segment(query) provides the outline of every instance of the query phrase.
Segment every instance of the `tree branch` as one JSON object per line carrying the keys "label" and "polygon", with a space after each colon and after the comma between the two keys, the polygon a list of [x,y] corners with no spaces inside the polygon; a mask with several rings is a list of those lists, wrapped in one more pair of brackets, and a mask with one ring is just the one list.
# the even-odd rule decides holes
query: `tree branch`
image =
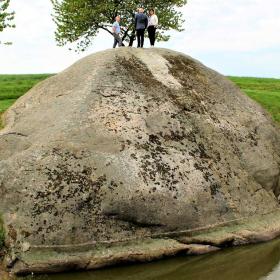
{"label": "tree branch", "polygon": [[112,32],[107,28],[104,26],[99,26],[97,27],[106,31],[112,35],[113,37],[113,32]]}

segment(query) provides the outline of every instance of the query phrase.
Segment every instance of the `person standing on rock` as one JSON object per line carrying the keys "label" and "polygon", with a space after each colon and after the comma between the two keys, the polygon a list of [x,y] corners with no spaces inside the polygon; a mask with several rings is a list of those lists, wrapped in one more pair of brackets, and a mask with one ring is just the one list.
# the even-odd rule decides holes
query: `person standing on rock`
{"label": "person standing on rock", "polygon": [[150,41],[151,48],[152,47],[154,47],[156,36],[156,31],[158,24],[158,18],[156,14],[154,9],[150,9],[149,13],[148,22],[148,33]]}
{"label": "person standing on rock", "polygon": [[[130,36],[129,47],[133,47],[134,40],[136,39],[136,34],[135,23],[134,26],[131,37]],[[134,21],[136,16],[139,12],[139,9],[138,7],[134,14],[133,19]]]}
{"label": "person standing on rock", "polygon": [[137,43],[138,43],[137,47],[140,48],[140,47],[143,48],[144,44],[144,39],[145,31],[148,25],[148,19],[147,15],[144,14],[144,9],[139,7],[138,12],[135,17],[135,29],[137,33]]}
{"label": "person standing on rock", "polygon": [[115,21],[112,27],[112,29],[114,40],[113,48],[116,48],[117,44],[120,47],[124,46],[123,45],[123,44],[122,40],[120,36],[121,30],[120,23],[121,19],[120,16],[117,16],[115,19]]}

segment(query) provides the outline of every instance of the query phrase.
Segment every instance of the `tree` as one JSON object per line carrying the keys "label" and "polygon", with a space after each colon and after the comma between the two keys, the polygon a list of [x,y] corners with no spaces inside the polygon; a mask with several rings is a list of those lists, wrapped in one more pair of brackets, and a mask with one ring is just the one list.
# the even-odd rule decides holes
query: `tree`
{"label": "tree", "polygon": [[[91,43],[100,30],[105,30],[112,35],[111,26],[116,16],[120,15],[122,19],[121,25],[125,27],[122,31],[122,40],[128,42],[134,37],[134,20],[136,8],[139,6],[139,1],[135,0],[51,0],[53,4],[54,10],[53,18],[57,26],[55,35],[59,46],[63,46],[69,43],[77,43],[77,51],[84,51]],[[157,39],[159,41],[167,41],[170,36],[166,35],[166,31],[170,30],[183,31],[182,26],[184,21],[181,13],[178,8],[183,7],[187,2],[187,0],[147,0],[140,3],[145,9],[154,8],[160,20]]]}
{"label": "tree", "polygon": [[[11,23],[13,21],[15,12],[9,12],[7,11],[9,7],[10,1],[11,0],[0,0],[0,32],[4,31],[4,29],[9,28],[14,28],[15,26],[15,25]],[[0,43],[1,45],[1,40]]]}

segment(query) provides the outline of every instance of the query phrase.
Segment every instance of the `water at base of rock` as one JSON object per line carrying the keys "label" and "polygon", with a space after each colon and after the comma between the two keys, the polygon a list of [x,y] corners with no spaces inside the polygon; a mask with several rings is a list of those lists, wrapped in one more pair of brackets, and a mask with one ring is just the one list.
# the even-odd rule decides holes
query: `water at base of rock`
{"label": "water at base of rock", "polygon": [[[31,279],[38,280],[131,280],[276,280],[280,279],[280,238],[271,242],[253,246],[253,245],[231,249],[227,249],[213,254],[195,257],[187,257],[183,256],[171,259],[159,261],[147,264],[142,264],[116,267],[81,273],[71,273],[52,275],[47,275],[35,276]],[[16,280],[30,280],[27,278],[19,278]]]}

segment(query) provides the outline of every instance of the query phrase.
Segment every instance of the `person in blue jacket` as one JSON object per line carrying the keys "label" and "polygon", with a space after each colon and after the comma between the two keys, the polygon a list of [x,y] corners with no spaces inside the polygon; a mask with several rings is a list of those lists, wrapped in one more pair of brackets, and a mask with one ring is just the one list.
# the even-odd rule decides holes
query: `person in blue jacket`
{"label": "person in blue jacket", "polygon": [[143,48],[144,44],[144,39],[145,31],[148,25],[148,19],[147,15],[144,14],[144,9],[139,7],[138,12],[135,17],[135,28],[137,35],[137,43],[138,43],[137,47],[140,48],[140,47]]}

